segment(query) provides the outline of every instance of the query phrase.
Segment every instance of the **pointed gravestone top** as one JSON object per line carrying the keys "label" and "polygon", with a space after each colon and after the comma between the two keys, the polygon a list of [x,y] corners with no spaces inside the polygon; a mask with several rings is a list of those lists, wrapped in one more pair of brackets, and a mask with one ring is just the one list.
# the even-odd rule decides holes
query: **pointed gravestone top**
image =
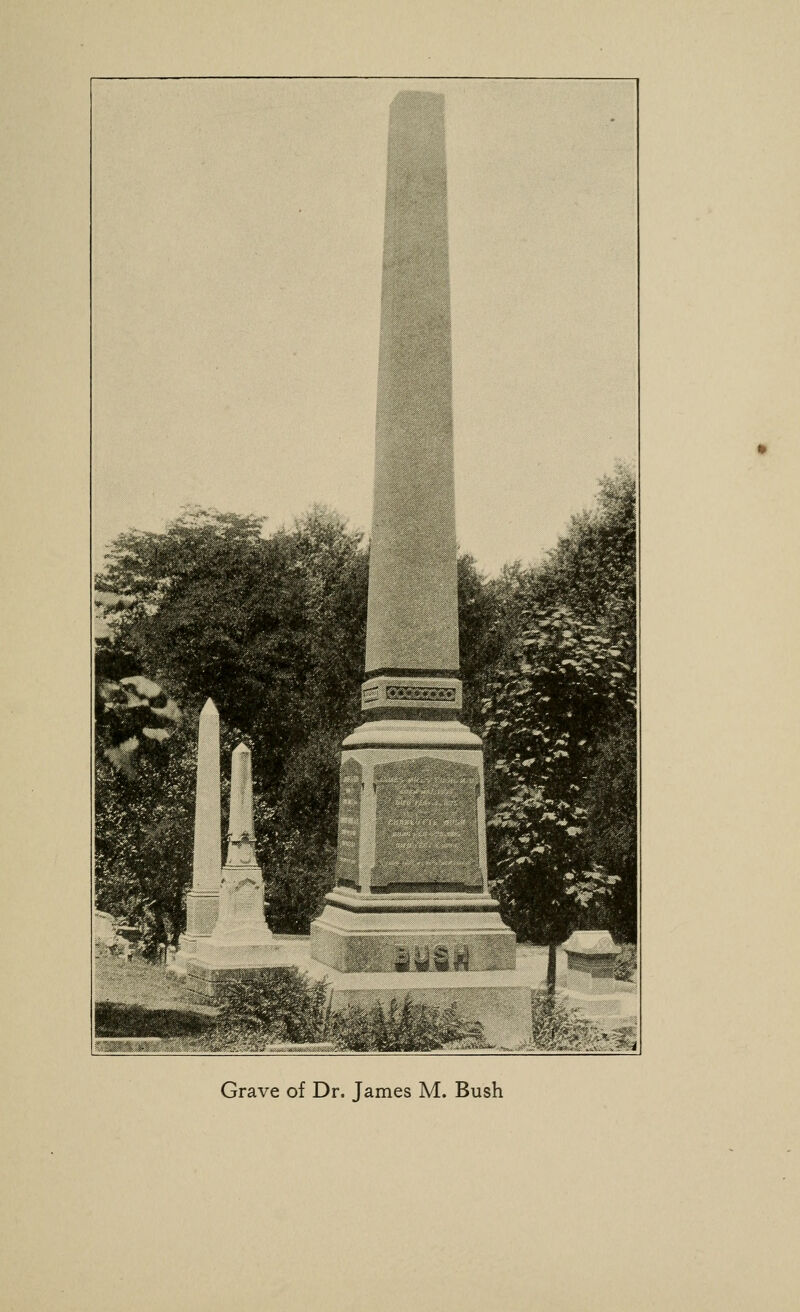
{"label": "pointed gravestone top", "polygon": [[202,718],[207,718],[214,717],[218,719],[219,715],[216,707],[212,699],[209,697],[204,704],[200,714]]}

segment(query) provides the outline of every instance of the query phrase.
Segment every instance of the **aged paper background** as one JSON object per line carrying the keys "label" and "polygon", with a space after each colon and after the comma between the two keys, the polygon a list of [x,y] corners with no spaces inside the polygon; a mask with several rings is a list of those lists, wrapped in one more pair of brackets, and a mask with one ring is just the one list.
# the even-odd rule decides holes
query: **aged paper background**
{"label": "aged paper background", "polygon": [[[759,4],[539,4],[269,5],[72,3],[8,5],[4,72],[3,251],[8,282],[2,326],[10,391],[2,437],[6,489],[2,561],[6,630],[3,718],[3,974],[11,1043],[6,1045],[4,1238],[9,1250],[4,1305],[11,1309],[307,1309],[343,1312],[433,1304],[442,1309],[787,1309],[797,1302],[796,976],[797,690],[791,677],[797,633],[797,412],[798,8],[788,0]],[[347,1059],[346,1077],[401,1084],[438,1075],[503,1082],[504,1101],[428,1103],[224,1102],[220,1081],[263,1082],[264,1058],[90,1058],[89,975],[88,153],[90,75],[306,74],[637,76],[641,79],[644,1018],[642,1057],[467,1059],[446,1066],[434,1057]],[[269,1081],[279,1084],[345,1073],[344,1058],[271,1060]]]}

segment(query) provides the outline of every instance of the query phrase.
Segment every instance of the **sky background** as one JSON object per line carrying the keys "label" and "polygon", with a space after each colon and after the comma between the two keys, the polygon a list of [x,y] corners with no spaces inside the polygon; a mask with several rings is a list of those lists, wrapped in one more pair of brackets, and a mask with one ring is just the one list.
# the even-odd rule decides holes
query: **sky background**
{"label": "sky background", "polygon": [[371,510],[388,114],[396,90],[415,87],[444,91],[447,139],[457,524],[459,541],[491,573],[510,560],[536,561],[555,542],[571,514],[592,502],[600,476],[636,456],[636,319],[635,84],[630,81],[559,80],[515,81],[335,79],[94,81],[93,94],[93,413],[95,560],[115,535],[129,528],[159,530],[188,503],[267,517],[267,532],[322,501],[368,532]]}

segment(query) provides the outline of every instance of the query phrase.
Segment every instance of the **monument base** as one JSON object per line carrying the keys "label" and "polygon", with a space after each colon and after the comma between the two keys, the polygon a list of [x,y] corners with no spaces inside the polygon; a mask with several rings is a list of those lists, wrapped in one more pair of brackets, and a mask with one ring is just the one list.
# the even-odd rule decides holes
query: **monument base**
{"label": "monument base", "polygon": [[499,973],[492,971],[422,974],[396,974],[390,977],[383,973],[362,972],[351,974],[329,969],[320,969],[320,963],[312,960],[309,973],[326,978],[331,990],[332,1010],[337,1011],[352,1005],[358,1005],[368,1011],[378,1002],[386,1011],[393,999],[400,1007],[409,994],[413,1001],[444,1009],[454,1002],[463,1020],[480,1022],[484,1031],[486,1046],[508,1049],[524,1048],[531,1043],[531,985],[521,980],[515,971]]}
{"label": "monument base", "polygon": [[563,993],[564,998],[573,1008],[590,1017],[621,1015],[621,998],[614,994],[599,995],[567,989]]}
{"label": "monument base", "polygon": [[218,1001],[222,987],[232,980],[254,980],[262,977],[265,971],[289,964],[282,958],[279,949],[275,946],[267,960],[258,965],[244,966],[214,965],[196,956],[188,959],[185,977],[186,987],[189,993],[204,1001],[213,1003]]}
{"label": "monument base", "polygon": [[190,890],[186,897],[186,932],[184,936],[187,940],[207,937],[213,932],[218,918],[219,910],[219,888],[211,890]]}
{"label": "monument base", "polygon": [[336,887],[327,897],[324,911],[311,926],[311,954],[314,959],[341,972],[399,973],[403,975],[486,972],[515,970],[516,937],[500,918],[498,904],[489,895],[371,896]]}
{"label": "monument base", "polygon": [[200,890],[192,889],[187,893],[186,904],[186,930],[179,938],[178,951],[173,962],[168,965],[167,973],[179,978],[185,977],[189,958],[197,953],[198,947],[207,941],[215,928],[219,911],[219,890]]}
{"label": "monument base", "polygon": [[219,924],[209,938],[198,940],[195,953],[186,959],[186,983],[189,990],[205,998],[215,999],[221,984],[231,979],[254,978],[264,971],[287,964],[264,919],[254,918],[240,923],[233,919]]}

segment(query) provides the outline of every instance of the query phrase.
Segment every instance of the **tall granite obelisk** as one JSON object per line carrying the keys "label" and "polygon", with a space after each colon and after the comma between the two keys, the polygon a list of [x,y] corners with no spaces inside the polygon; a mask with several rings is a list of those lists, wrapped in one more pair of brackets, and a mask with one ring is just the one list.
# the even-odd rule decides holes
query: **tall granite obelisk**
{"label": "tall granite obelisk", "polygon": [[462,699],[459,665],[444,97],[410,90],[397,95],[390,110],[376,438],[373,522],[371,543],[365,679],[362,689],[363,723],[342,744],[337,881],[311,931],[311,957],[342,973],[424,974],[431,985],[437,972],[493,972],[496,980],[515,969],[515,936],[500,920],[498,905],[487,890],[482,741],[458,720]]}
{"label": "tall granite obelisk", "polygon": [[217,920],[221,874],[220,724],[218,711],[210,697],[205,703],[199,716],[192,885],[186,899],[186,932],[180,936],[178,956],[175,963],[179,971],[186,969],[186,959],[196,952],[198,941],[210,935]]}

